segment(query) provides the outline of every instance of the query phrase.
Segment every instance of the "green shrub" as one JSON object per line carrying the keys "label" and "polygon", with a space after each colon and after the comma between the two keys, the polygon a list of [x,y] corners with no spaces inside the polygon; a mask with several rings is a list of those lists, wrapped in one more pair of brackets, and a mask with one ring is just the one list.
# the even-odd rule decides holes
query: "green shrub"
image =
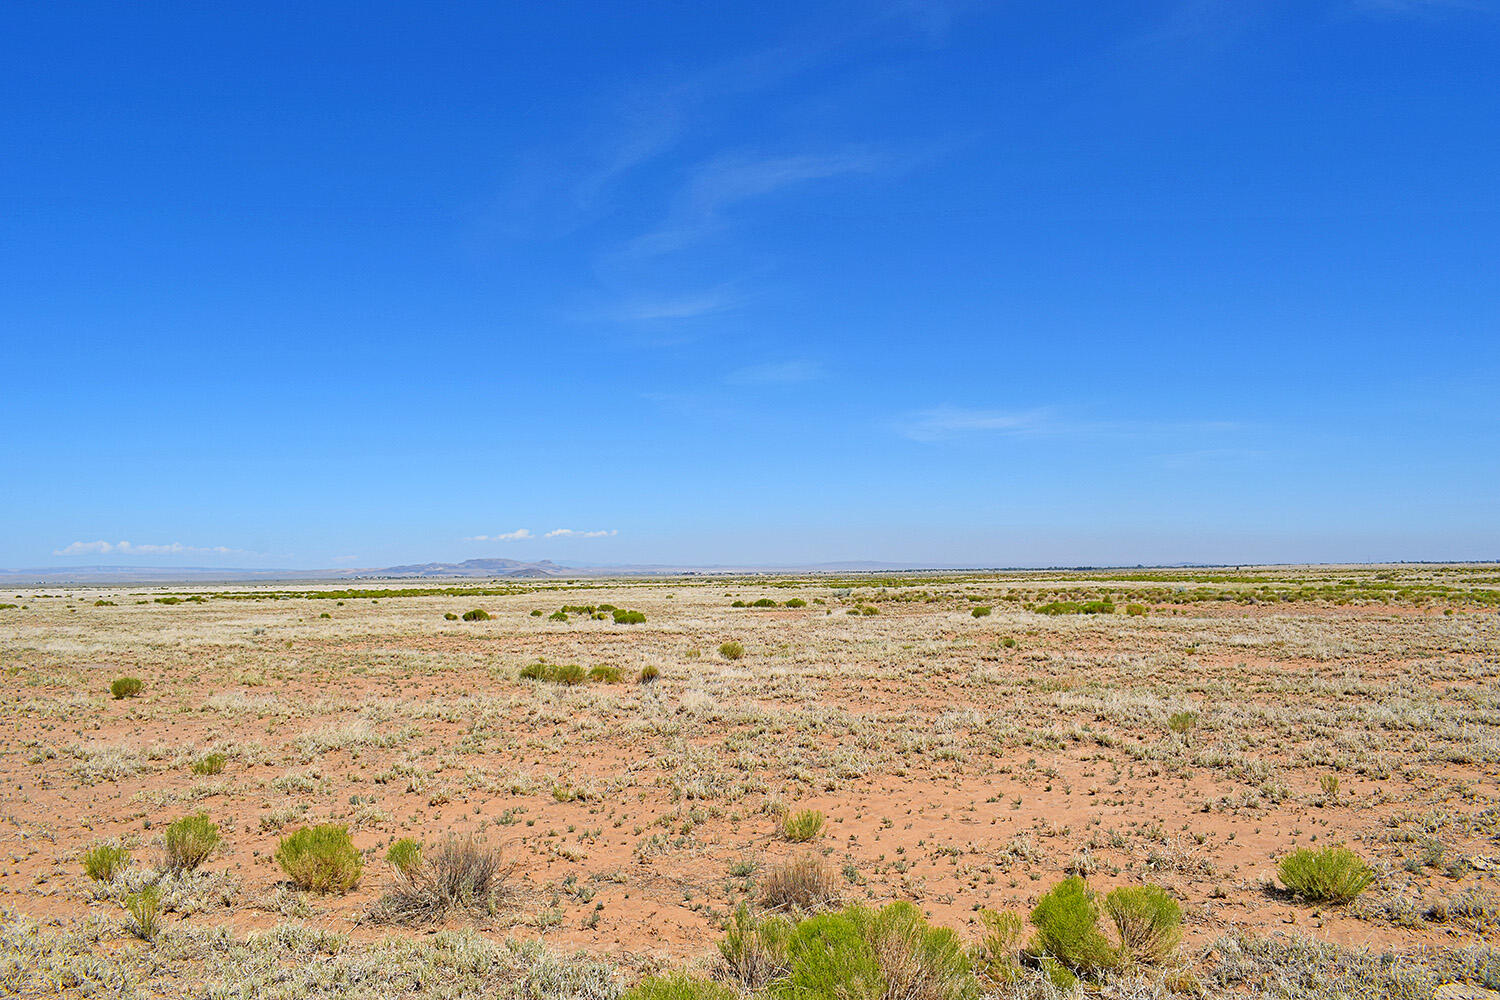
{"label": "green shrub", "polygon": [[166,868],[175,871],[192,871],[204,862],[219,844],[221,839],[218,826],[210,820],[205,812],[179,818],[168,826],[165,836]]}
{"label": "green shrub", "polygon": [[573,686],[584,682],[587,676],[585,671],[579,664],[561,664],[548,666],[546,679],[551,682],[561,684],[565,686]]}
{"label": "green shrub", "polygon": [[1104,897],[1103,908],[1116,928],[1121,950],[1133,960],[1157,965],[1170,957],[1180,941],[1182,916],[1179,904],[1169,893],[1159,887],[1142,885],[1117,887]]}
{"label": "green shrub", "polygon": [[873,616],[881,614],[879,608],[867,605],[858,609],[860,615],[867,616]]}
{"label": "green shrub", "polygon": [[781,916],[757,916],[742,902],[727,925],[724,939],[718,944],[724,974],[746,991],[754,991],[785,975],[788,968],[787,947],[793,925]]}
{"label": "green shrub", "polygon": [[590,669],[588,673],[589,680],[601,683],[620,683],[624,677],[619,667],[602,664],[597,664]]}
{"label": "green shrub", "polygon": [[1001,641],[1001,645],[1005,648],[1015,648],[1017,644],[1016,640],[1012,637],[1006,637]]}
{"label": "green shrub", "polygon": [[458,614],[451,612],[445,612],[443,618],[448,621],[452,621],[459,620]]}
{"label": "green shrub", "polygon": [[1066,601],[1054,601],[1038,606],[1034,610],[1039,613],[1053,616],[1067,614],[1113,614],[1116,605],[1106,599],[1086,602]]}
{"label": "green shrub", "polygon": [[737,641],[730,640],[723,643],[718,647],[718,651],[723,658],[730,660],[740,660],[745,654],[745,649],[743,645]]}
{"label": "green shrub", "polygon": [[638,680],[642,684],[648,684],[656,681],[660,676],[661,670],[654,664],[647,664],[641,669]]}
{"label": "green shrub", "polygon": [[87,876],[96,881],[110,882],[127,866],[131,858],[130,850],[119,845],[98,844],[88,850],[83,857],[84,870]]}
{"label": "green shrub", "polygon": [[840,913],[828,913],[803,920],[794,927],[787,944],[788,973],[770,987],[771,996],[791,1000],[839,1000],[893,998],[908,1000],[964,1000],[977,996],[978,986],[956,935],[950,929],[930,927],[916,906],[898,901],[876,912],[856,905]]}
{"label": "green shrub", "polygon": [[362,857],[354,846],[344,825],[324,824],[301,829],[281,839],[274,858],[295,886],[323,893],[332,892],[344,893],[357,885],[362,871]]}
{"label": "green shrub", "polygon": [[528,664],[522,667],[518,674],[519,679],[524,680],[546,680],[547,664],[538,661],[538,663]]}
{"label": "green shrub", "polygon": [[1176,712],[1170,715],[1168,721],[1168,726],[1171,731],[1179,735],[1186,736],[1197,726],[1198,716],[1195,712],[1185,710]]}
{"label": "green shrub", "polygon": [[787,840],[795,842],[806,842],[819,835],[822,831],[826,817],[822,812],[810,809],[784,815],[781,822],[781,832]]}
{"label": "green shrub", "polygon": [[391,844],[385,856],[386,863],[400,872],[407,873],[416,868],[422,859],[422,848],[419,841],[409,838],[402,838]]}
{"label": "green shrub", "polygon": [[1036,931],[1033,943],[1034,949],[1053,958],[1075,972],[1090,975],[1112,968],[1117,964],[1116,954],[1099,929],[1099,909],[1092,892],[1081,878],[1074,876],[1063,880],[1042,897],[1030,915],[1030,920]]}
{"label": "green shrub", "polygon": [[[103,599],[99,599],[94,602],[95,607],[115,606],[115,602]],[[14,607],[14,605],[5,605],[0,607]]]}
{"label": "green shrub", "polygon": [[971,609],[971,616],[977,619],[990,615],[992,611],[992,607],[980,605]]}
{"label": "green shrub", "polygon": [[466,612],[461,616],[463,621],[486,621],[491,620],[491,615],[483,609],[476,608]]}
{"label": "green shrub", "polygon": [[1027,922],[1022,914],[1010,910],[999,912],[985,909],[980,911],[979,918],[985,929],[984,937],[970,949],[971,964],[980,978],[990,984],[1003,985],[1015,982],[1022,976],[1019,953]]}
{"label": "green shrub", "polygon": [[793,598],[786,601],[784,605],[785,607],[795,609],[807,607],[807,603],[804,599],[798,598]]}
{"label": "green shrub", "polygon": [[762,598],[754,601],[748,606],[755,608],[774,608],[778,606],[778,602],[769,598]]}
{"label": "green shrub", "polygon": [[540,609],[535,609],[530,612],[530,617],[543,617],[545,612]]}
{"label": "green shrub", "polygon": [[567,612],[561,611],[557,611],[548,616],[548,620],[553,621],[565,622],[569,620]]}
{"label": "green shrub", "polygon": [[144,688],[144,684],[140,679],[132,677],[121,677],[113,681],[110,686],[110,691],[115,700],[138,696]]}
{"label": "green shrub", "polygon": [[683,972],[678,972],[663,976],[654,976],[644,979],[623,994],[622,1000],[739,1000],[739,994],[727,985],[711,980],[693,977]]}
{"label": "green shrub", "polygon": [[1137,603],[1127,603],[1125,610],[1126,616],[1143,616],[1148,613],[1148,609],[1145,605]]}
{"label": "green shrub", "polygon": [[641,611],[618,609],[612,612],[613,619],[616,624],[639,624],[646,622],[646,616]]}
{"label": "green shrub", "polygon": [[161,891],[157,885],[153,884],[144,887],[139,891],[127,895],[124,902],[131,919],[129,926],[130,931],[141,939],[149,941],[155,938],[159,930],[161,907]]}
{"label": "green shrub", "polygon": [[730,604],[732,608],[744,608],[748,606],[746,602],[742,600],[736,600]]}
{"label": "green shrub", "polygon": [[196,775],[217,775],[222,773],[225,769],[227,761],[225,754],[218,752],[205,755],[191,764],[191,772]]}
{"label": "green shrub", "polygon": [[1359,856],[1342,846],[1331,846],[1318,850],[1301,848],[1284,857],[1278,865],[1281,881],[1293,894],[1309,902],[1343,903],[1355,898],[1374,881],[1374,873]]}

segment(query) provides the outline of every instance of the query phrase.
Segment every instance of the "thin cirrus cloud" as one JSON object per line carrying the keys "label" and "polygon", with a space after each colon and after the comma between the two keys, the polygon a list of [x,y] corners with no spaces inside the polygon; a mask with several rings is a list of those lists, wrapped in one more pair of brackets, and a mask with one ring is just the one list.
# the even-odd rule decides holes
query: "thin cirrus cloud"
{"label": "thin cirrus cloud", "polygon": [[601,530],[581,530],[566,528],[559,528],[546,532],[545,538],[593,538],[610,537],[617,534],[617,529]]}
{"label": "thin cirrus cloud", "polygon": [[519,528],[513,531],[488,535],[479,535],[466,537],[464,541],[475,542],[500,541],[517,541],[531,539],[535,537],[528,528]]}
{"label": "thin cirrus cloud", "polygon": [[191,546],[176,542],[164,544],[146,543],[134,543],[127,541],[111,542],[99,540],[95,541],[75,541],[64,547],[54,550],[54,555],[64,556],[113,554],[120,555],[175,555],[179,554],[248,555],[256,554],[245,550],[222,546]]}
{"label": "thin cirrus cloud", "polygon": [[815,361],[797,359],[749,366],[729,373],[725,378],[726,382],[737,385],[770,385],[803,383],[822,378],[824,373],[821,365]]}
{"label": "thin cirrus cloud", "polygon": [[1212,439],[1252,429],[1251,425],[1227,420],[1166,421],[1152,420],[1102,420],[1065,417],[1055,409],[1003,410],[943,406],[909,413],[894,422],[894,428],[898,434],[914,441],[932,442],[979,434],[1011,436],[1041,436],[1087,438],[1152,439]]}

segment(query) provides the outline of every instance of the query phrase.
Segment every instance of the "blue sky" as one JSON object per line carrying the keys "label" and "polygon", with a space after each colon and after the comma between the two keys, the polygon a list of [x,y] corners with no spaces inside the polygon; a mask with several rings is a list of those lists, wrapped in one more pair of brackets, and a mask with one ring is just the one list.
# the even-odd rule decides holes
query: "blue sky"
{"label": "blue sky", "polygon": [[821,4],[11,4],[0,16],[0,385],[6,418],[0,445],[0,567],[107,564],[332,567],[497,556],[588,564],[879,561],[934,565],[1500,558],[1500,14],[1495,3],[1354,0],[1248,3],[931,2]]}

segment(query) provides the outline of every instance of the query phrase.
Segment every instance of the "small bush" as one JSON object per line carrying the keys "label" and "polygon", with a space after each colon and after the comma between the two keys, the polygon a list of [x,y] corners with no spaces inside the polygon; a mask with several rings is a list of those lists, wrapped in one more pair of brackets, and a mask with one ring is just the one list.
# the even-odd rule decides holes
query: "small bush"
{"label": "small bush", "polygon": [[1180,941],[1182,916],[1179,904],[1169,893],[1157,886],[1122,886],[1111,891],[1104,897],[1103,908],[1115,926],[1122,951],[1135,961],[1158,964],[1170,957]]}
{"label": "small bush", "polygon": [[803,810],[795,813],[790,813],[783,817],[781,824],[781,832],[786,839],[793,842],[806,842],[819,835],[822,831],[825,821],[825,814],[816,810]]}
{"label": "small bush", "polygon": [[723,977],[733,981],[746,991],[755,991],[784,976],[788,969],[787,946],[792,930],[792,924],[781,916],[757,916],[743,902],[736,910],[727,927],[725,937],[718,944],[721,960],[720,971]]}
{"label": "small bush", "polygon": [[210,820],[206,812],[179,818],[168,826],[165,836],[166,867],[173,871],[193,871],[205,861],[219,844],[221,839],[218,826]]}
{"label": "small bush", "polygon": [[640,672],[638,680],[642,684],[647,684],[655,682],[660,676],[660,669],[654,664],[647,664]]}
{"label": "small bush", "polygon": [[125,906],[130,918],[128,929],[138,937],[148,941],[153,940],[159,931],[161,908],[161,892],[158,886],[151,884],[125,897]]}
{"label": "small bush", "polygon": [[1176,712],[1170,715],[1168,721],[1168,726],[1171,731],[1179,735],[1186,736],[1195,728],[1198,722],[1198,715],[1194,712],[1185,710]]}
{"label": "small bush", "polygon": [[121,677],[113,681],[110,686],[110,691],[115,700],[138,696],[142,692],[144,685],[140,679],[132,677]]}
{"label": "small bush", "polygon": [[324,824],[301,829],[281,840],[274,857],[294,885],[300,888],[325,893],[332,892],[343,893],[357,886],[362,870],[362,857],[354,846],[344,825]]}
{"label": "small bush", "polygon": [[622,682],[623,676],[620,667],[602,664],[597,664],[588,671],[588,679],[593,682],[614,684]]}
{"label": "small bush", "polygon": [[491,620],[491,615],[483,609],[476,608],[466,612],[461,616],[463,621],[486,621]]}
{"label": "small bush", "polygon": [[977,985],[956,935],[950,929],[930,927],[918,909],[909,903],[894,903],[876,912],[857,906],[804,920],[795,927],[786,947],[790,967],[785,979],[771,986],[772,995],[790,1000],[846,1000],[850,998],[899,998],[903,1000],[967,1000],[977,995]]}
{"label": "small bush", "polygon": [[225,769],[227,761],[225,754],[218,752],[206,755],[193,762],[190,768],[192,773],[196,775],[205,775],[209,776],[221,774]]}
{"label": "small bush", "polygon": [[548,616],[548,620],[553,621],[565,622],[569,620],[568,614],[563,611],[557,611]]}
{"label": "small bush", "polygon": [[561,684],[565,686],[573,686],[584,682],[587,675],[583,668],[577,664],[560,664],[558,665],[549,665],[546,679],[551,682]]}
{"label": "small bush", "polygon": [[992,607],[980,605],[971,609],[971,616],[977,619],[990,615],[992,611]]}
{"label": "small bush", "polygon": [[[115,602],[102,599],[94,601],[94,606],[96,607],[115,606]],[[14,605],[6,605],[3,607],[14,607]]]}
{"label": "small bush", "polygon": [[539,661],[538,663],[528,664],[522,667],[518,674],[518,678],[522,680],[545,680],[548,665]]}
{"label": "small bush", "polygon": [[471,839],[451,840],[429,856],[406,868],[398,867],[395,884],[376,904],[373,915],[377,921],[410,925],[438,922],[454,912],[493,914],[512,891],[509,881],[517,868],[517,864],[503,862],[498,851],[484,846]]}
{"label": "small bush", "polygon": [[878,607],[866,605],[858,609],[860,615],[865,616],[872,616],[879,615],[880,611]]}
{"label": "small bush", "polygon": [[737,641],[731,640],[723,643],[718,647],[718,651],[722,657],[728,660],[737,660],[742,659],[745,654],[745,649],[743,645]]}
{"label": "small bush", "polygon": [[403,873],[409,873],[419,865],[422,859],[422,848],[420,842],[410,838],[402,838],[391,844],[385,856],[385,860],[390,866]]}
{"label": "small bush", "polygon": [[1081,878],[1074,876],[1063,880],[1042,897],[1031,913],[1030,920],[1036,930],[1033,946],[1036,950],[1051,957],[1073,971],[1088,975],[1112,968],[1117,964],[1115,953],[1099,929],[1099,911],[1094,895]]}
{"label": "small bush", "polygon": [[622,1000],[739,1000],[739,994],[728,986],[711,980],[696,978],[682,972],[661,976],[654,976],[644,979],[623,994]]}
{"label": "small bush", "polygon": [[1126,616],[1144,616],[1148,613],[1148,609],[1145,605],[1137,603],[1127,603],[1125,610]]}
{"label": "small bush", "polygon": [[1002,647],[1012,649],[1016,647],[1017,643],[1013,637],[1006,637],[1001,642]]}
{"label": "small bush", "polygon": [[96,881],[110,882],[127,866],[131,858],[131,853],[129,849],[117,845],[99,844],[88,850],[83,857],[84,870],[87,876]]}
{"label": "small bush", "polygon": [[530,612],[530,617],[543,617],[545,612],[540,609],[535,609]]}
{"label": "small bush", "polygon": [[1279,873],[1282,882],[1293,894],[1309,902],[1343,903],[1355,898],[1374,881],[1374,873],[1359,856],[1342,846],[1332,846],[1317,850],[1301,848],[1284,857],[1279,864]]}
{"label": "small bush", "polygon": [[970,951],[971,964],[982,980],[995,985],[1014,983],[1022,976],[1019,953],[1027,922],[1021,913],[1009,910],[1001,912],[981,910],[979,915],[986,934]]}
{"label": "small bush", "polygon": [[459,620],[458,614],[451,612],[445,612],[443,618],[448,621],[452,621]]}
{"label": "small bush", "polygon": [[1109,600],[1097,600],[1087,602],[1065,601],[1054,601],[1038,606],[1034,610],[1039,613],[1053,616],[1068,614],[1113,614],[1116,606]]}
{"label": "small bush", "polygon": [[641,611],[618,609],[612,612],[613,621],[617,624],[639,624],[646,622],[646,616]]}
{"label": "small bush", "polygon": [[834,874],[816,854],[807,854],[801,858],[767,872],[761,887],[761,904],[769,909],[782,910],[813,911],[838,904],[842,895]]}
{"label": "small bush", "polygon": [[799,598],[793,598],[786,601],[784,605],[785,607],[793,609],[803,608],[807,606],[807,602],[803,599]]}
{"label": "small bush", "polygon": [[732,608],[744,608],[748,606],[746,602],[742,600],[736,600],[730,604]]}

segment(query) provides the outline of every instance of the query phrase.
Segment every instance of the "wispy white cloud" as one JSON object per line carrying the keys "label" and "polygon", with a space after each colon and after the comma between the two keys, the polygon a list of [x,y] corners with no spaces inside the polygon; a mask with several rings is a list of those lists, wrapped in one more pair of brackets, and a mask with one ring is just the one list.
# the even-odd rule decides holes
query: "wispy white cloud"
{"label": "wispy white cloud", "polygon": [[1130,419],[1100,420],[1065,415],[1055,408],[1041,408],[1026,410],[1000,410],[943,406],[904,414],[893,423],[896,432],[912,440],[930,442],[972,434],[1136,439],[1157,438],[1206,438],[1250,429],[1245,423],[1226,420],[1193,420],[1183,421]]}
{"label": "wispy white cloud", "polygon": [[817,362],[804,359],[800,359],[749,366],[732,372],[724,378],[727,383],[739,385],[760,385],[791,384],[812,381],[823,377],[823,367]]}
{"label": "wispy white cloud", "polygon": [[463,540],[470,542],[505,541],[517,541],[530,539],[535,537],[529,529],[523,527],[509,532],[499,533],[492,535],[479,535],[467,537]]}
{"label": "wispy white cloud", "polygon": [[596,538],[613,536],[617,534],[617,529],[601,530],[581,530],[565,528],[559,528],[546,532],[545,538]]}
{"label": "wispy white cloud", "polygon": [[984,409],[972,409],[944,406],[910,413],[899,419],[896,426],[899,433],[908,438],[919,441],[934,441],[974,432],[1001,433],[1015,435],[1038,432],[1050,426],[1051,412],[1046,410],[1012,411]]}
{"label": "wispy white cloud", "polygon": [[722,289],[717,289],[688,295],[644,298],[628,302],[615,311],[616,317],[624,320],[645,321],[688,319],[723,312],[732,308],[738,303],[737,297]]}
{"label": "wispy white cloud", "polygon": [[144,543],[134,543],[127,541],[111,542],[99,540],[95,541],[75,541],[54,551],[54,555],[66,556],[115,554],[120,555],[174,555],[179,554],[252,555],[257,553],[224,546],[191,546],[176,542],[164,544]]}
{"label": "wispy white cloud", "polygon": [[871,173],[888,165],[889,158],[871,149],[859,148],[826,153],[808,153],[772,156],[726,155],[709,160],[697,166],[666,220],[657,228],[628,243],[627,253],[640,256],[655,256],[685,249],[724,227],[726,213],[737,205],[807,183],[855,174]]}

